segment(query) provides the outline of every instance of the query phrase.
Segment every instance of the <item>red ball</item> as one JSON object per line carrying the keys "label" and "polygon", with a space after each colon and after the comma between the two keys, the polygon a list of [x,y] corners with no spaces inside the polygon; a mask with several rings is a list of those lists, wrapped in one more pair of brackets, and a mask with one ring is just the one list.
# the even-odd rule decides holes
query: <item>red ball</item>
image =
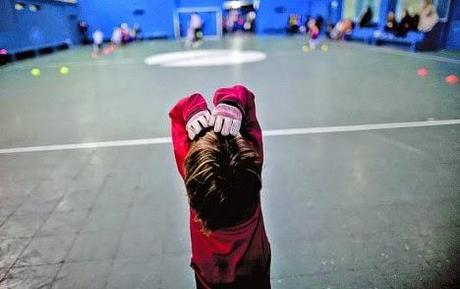
{"label": "red ball", "polygon": [[448,76],[445,79],[445,81],[449,84],[453,85],[458,83],[459,79],[456,75],[452,74]]}
{"label": "red ball", "polygon": [[419,68],[417,71],[417,75],[421,77],[425,77],[428,76],[429,72],[427,68],[425,67],[421,67],[423,68]]}

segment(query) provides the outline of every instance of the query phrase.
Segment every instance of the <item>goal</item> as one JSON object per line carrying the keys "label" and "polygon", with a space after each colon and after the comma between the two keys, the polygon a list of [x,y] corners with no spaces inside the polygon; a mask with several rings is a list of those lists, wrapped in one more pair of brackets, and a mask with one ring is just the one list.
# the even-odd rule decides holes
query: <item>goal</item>
{"label": "goal", "polygon": [[217,7],[184,7],[182,8],[176,9],[173,15],[174,27],[174,31],[176,39],[180,39],[186,37],[188,28],[190,23],[190,17],[192,13],[196,12],[201,18],[203,22],[203,26],[202,30],[204,38],[211,38],[218,39],[222,37],[222,10]]}

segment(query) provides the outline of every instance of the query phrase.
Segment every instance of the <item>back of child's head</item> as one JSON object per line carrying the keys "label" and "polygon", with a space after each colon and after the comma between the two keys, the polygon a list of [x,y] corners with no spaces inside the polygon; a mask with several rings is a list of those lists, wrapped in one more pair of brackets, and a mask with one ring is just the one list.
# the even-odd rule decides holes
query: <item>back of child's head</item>
{"label": "back of child's head", "polygon": [[212,231],[222,228],[230,227],[241,223],[250,218],[258,204],[261,187],[261,163],[258,155],[250,143],[240,136],[223,136],[211,130],[191,143],[185,162],[185,169],[186,173],[185,182],[190,205],[195,211],[198,217],[203,223],[204,228]]}

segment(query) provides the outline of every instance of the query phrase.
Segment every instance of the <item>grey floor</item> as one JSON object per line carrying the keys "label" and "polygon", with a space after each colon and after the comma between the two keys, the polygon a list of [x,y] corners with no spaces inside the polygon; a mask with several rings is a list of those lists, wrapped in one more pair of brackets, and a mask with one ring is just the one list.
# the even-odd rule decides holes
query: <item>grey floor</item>
{"label": "grey floor", "polygon": [[[0,68],[0,149],[19,147],[163,137],[169,135],[168,110],[181,96],[194,91],[202,91],[209,98],[218,86],[244,83],[256,93],[259,117],[264,130],[451,119],[460,119],[460,87],[448,85],[442,79],[450,73],[460,73],[460,53],[415,54],[390,48],[377,48],[351,43],[328,43],[329,51],[302,52],[303,38],[236,38],[206,43],[202,48],[231,48],[261,50],[267,53],[267,59],[258,63],[229,66],[190,68],[168,68],[144,65],[143,60],[148,55],[182,49],[182,44],[174,41],[144,42],[121,49],[106,57],[92,61],[89,48],[78,48],[45,57],[20,62]],[[272,288],[454,288],[460,285],[460,125],[442,126],[351,132],[266,137],[263,188],[263,210],[272,250]],[[193,274],[189,266],[190,250],[187,203],[183,186],[176,170],[170,144],[58,151],[0,154],[0,288],[194,288]],[[429,78],[418,78],[415,71],[423,66],[430,70]],[[70,67],[69,75],[58,74],[61,64]],[[30,70],[35,67],[42,69],[39,77],[31,77]]]}

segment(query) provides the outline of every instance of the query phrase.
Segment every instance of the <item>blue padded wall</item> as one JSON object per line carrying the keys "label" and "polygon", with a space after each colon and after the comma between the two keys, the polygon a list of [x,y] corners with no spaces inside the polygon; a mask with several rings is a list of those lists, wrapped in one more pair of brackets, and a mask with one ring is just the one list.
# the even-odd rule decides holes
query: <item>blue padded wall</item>
{"label": "blue padded wall", "polygon": [[[223,0],[175,0],[175,8],[204,8],[202,7],[222,9],[223,4]],[[208,36],[214,36],[217,34],[216,19],[216,13],[212,12],[199,12],[200,17],[202,18],[203,24],[203,35]],[[182,37],[185,36],[187,31],[191,13],[179,13],[180,23],[180,34]]]}
{"label": "blue padded wall", "polygon": [[[27,1],[20,1],[26,4],[25,10],[14,10],[14,0],[2,0],[0,5],[0,15],[2,27],[0,33],[0,46],[10,50],[17,50],[46,45],[53,43],[66,42],[68,41],[73,42],[77,40],[77,29],[75,21],[77,14],[76,6],[53,1]],[[36,4],[40,6],[39,11],[33,12],[28,9],[28,4]]]}
{"label": "blue padded wall", "polygon": [[460,1],[452,1],[449,20],[448,27],[446,46],[449,49],[456,50],[460,50]]}
{"label": "blue padded wall", "polygon": [[257,33],[264,33],[283,32],[286,28],[288,20],[289,14],[294,13],[300,14],[304,17],[309,13],[308,8],[307,1],[295,0],[288,1],[278,0],[264,0],[266,1],[261,1],[256,21]]}
{"label": "blue padded wall", "polygon": [[[204,36],[216,36],[217,34],[216,19],[216,13],[214,12],[199,12],[198,14],[201,18],[203,22],[202,32]],[[191,13],[179,13],[180,23],[180,35],[181,37],[185,37],[187,35],[187,31],[189,26]]]}
{"label": "blue padded wall", "polygon": [[217,7],[221,8],[223,3],[223,1],[221,0],[175,0],[175,6],[178,7]]}
{"label": "blue padded wall", "polygon": [[16,41],[17,33],[17,25],[15,20],[14,9],[12,6],[12,1],[0,1],[0,47],[3,48],[12,49],[16,45],[17,45]]}
{"label": "blue padded wall", "polygon": [[[289,1],[277,0],[266,0],[260,2],[260,8],[258,12],[257,25],[257,32],[261,33],[284,32],[287,25],[289,14],[294,13],[298,14],[302,16],[302,22],[304,22],[307,16],[317,17],[321,15],[324,19],[325,23],[330,22],[336,23],[341,18],[342,0],[293,0]],[[335,1],[335,6],[330,4]]]}
{"label": "blue padded wall", "polygon": [[[79,7],[80,19],[86,21],[89,25],[89,33],[91,34],[97,28],[101,29],[104,34],[105,38],[110,39],[114,27],[124,22],[131,26],[135,24],[139,24],[145,36],[160,37],[174,37],[173,19],[172,15],[174,10],[174,1],[170,0],[136,0],[124,1],[102,0],[79,0]],[[135,14],[136,11],[142,10],[143,14]]]}
{"label": "blue padded wall", "polygon": [[[66,4],[51,0],[23,0],[19,2],[39,4],[41,8],[38,12],[32,12],[27,9],[20,11],[14,9],[15,0],[0,0],[0,48],[6,48],[10,50],[18,50],[70,40],[75,43],[79,38],[76,26],[78,20],[85,20],[89,25],[89,36],[98,27],[104,32],[106,38],[109,39],[115,26],[125,22],[131,26],[137,23],[141,26],[144,36],[161,37],[174,37],[173,13],[178,8],[203,7],[215,7],[222,8],[223,0],[131,0],[127,1],[115,0],[78,0],[78,5]],[[325,23],[329,22],[336,23],[341,17],[343,0],[261,0],[256,22],[257,34],[285,32],[289,13],[301,14],[303,22],[308,15],[315,17],[319,15],[323,16]],[[452,0],[449,22],[445,24],[446,35],[442,40],[450,48],[459,47],[460,38],[458,32],[460,28],[459,10],[460,2]],[[380,24],[384,25],[387,11],[395,9],[398,0],[380,0]],[[205,34],[215,34],[215,22],[212,15],[203,15],[205,23]],[[189,15],[183,15],[184,19]]]}
{"label": "blue padded wall", "polygon": [[[89,25],[90,34],[97,28],[102,30],[106,38],[110,38],[112,32],[114,27],[124,22],[131,26],[137,23],[141,28],[144,36],[157,37],[174,37],[173,14],[176,8],[209,6],[221,8],[223,1],[219,0],[138,0],[124,1],[102,0],[95,1],[93,0],[79,0],[80,19],[86,21]],[[215,27],[211,29],[211,25],[206,25],[205,30],[206,34],[215,34]],[[136,10],[142,10],[143,14],[134,15]],[[207,18],[213,16],[203,15],[205,23]]]}

